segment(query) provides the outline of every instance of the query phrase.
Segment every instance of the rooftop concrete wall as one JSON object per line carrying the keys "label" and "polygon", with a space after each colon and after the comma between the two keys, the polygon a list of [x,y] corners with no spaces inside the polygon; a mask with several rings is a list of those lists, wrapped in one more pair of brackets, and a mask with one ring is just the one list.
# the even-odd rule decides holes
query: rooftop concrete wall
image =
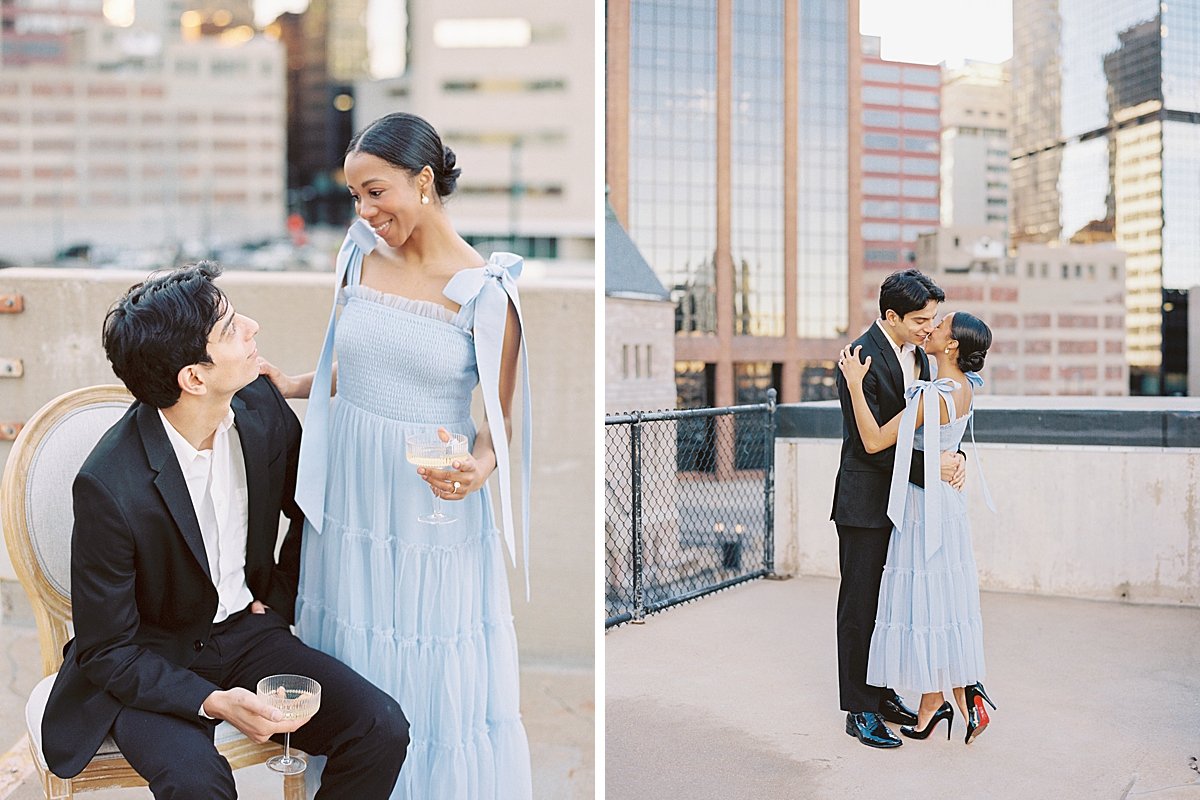
{"label": "rooftop concrete wall", "polygon": [[[1058,443],[1015,442],[981,441],[977,456],[967,440],[968,471],[967,494],[981,588],[1033,594],[1200,607],[1200,448],[1061,443],[1062,433]],[[776,569],[782,573],[837,577],[838,573],[838,541],[835,526],[829,519],[841,440],[827,438],[804,438],[802,434],[776,439]],[[1081,410],[1047,398],[981,398],[977,423],[997,431],[1002,427],[985,422],[990,410],[997,419],[1021,404],[1050,430],[1061,415],[1066,429]],[[1107,424],[1119,424],[1123,408],[1131,427],[1157,406],[1173,415],[1200,408],[1195,399],[1103,399],[1117,417]],[[979,477],[982,470],[999,513],[994,516],[984,504]]]}
{"label": "rooftop concrete wall", "polygon": [[[566,269],[562,278],[552,266],[528,268],[520,283],[527,338],[533,417],[533,474],[531,490],[531,602],[525,603],[523,570],[509,568],[509,579],[522,659],[590,669],[594,652],[595,317],[594,270]],[[25,373],[22,378],[0,378],[0,422],[26,422],[42,405],[66,391],[94,384],[118,383],[102,352],[99,335],[107,309],[129,286],[145,278],[143,272],[19,268],[0,270],[0,294],[22,294],[24,312],[0,315],[0,359],[22,359]],[[260,323],[259,353],[290,374],[314,370],[333,300],[332,273],[229,272],[218,281],[238,310]],[[5,550],[0,553],[0,579],[16,580]],[[0,441],[0,464],[7,460],[12,442]],[[513,442],[521,441],[519,414],[514,421]],[[292,401],[303,420],[304,401]],[[481,405],[476,397],[476,419],[482,419]]]}

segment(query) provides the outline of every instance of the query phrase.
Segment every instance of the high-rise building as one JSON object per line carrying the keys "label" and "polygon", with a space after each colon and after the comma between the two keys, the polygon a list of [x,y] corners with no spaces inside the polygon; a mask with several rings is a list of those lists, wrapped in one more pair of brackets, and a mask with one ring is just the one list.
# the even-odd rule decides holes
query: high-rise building
{"label": "high-rise building", "polygon": [[738,0],[611,0],[607,5],[606,174],[612,208],[676,304],[676,375],[680,406],[757,402],[773,387],[784,402],[832,395],[834,358],[852,326],[850,307],[861,295],[860,181],[861,103],[858,85],[859,63],[858,0]]}
{"label": "high-rise building", "polygon": [[1182,291],[1200,283],[1200,134],[1200,4],[1195,0],[1161,3],[1156,0],[1015,0],[1014,5],[1012,226],[1014,243],[1097,240],[1107,230],[1127,256],[1127,351],[1133,393],[1154,394],[1185,390],[1186,376],[1162,371],[1164,291]]}
{"label": "high-rise building", "polygon": [[[101,27],[88,61],[68,67],[40,65],[0,71],[0,258],[18,262],[42,260],[74,247],[113,251],[162,247],[202,253],[217,247],[253,242],[284,235],[284,68],[282,47],[262,37],[231,47],[211,38],[167,43],[153,63],[123,59],[120,38],[139,32]],[[105,47],[105,34],[114,34],[112,47]]]}
{"label": "high-rise building", "polygon": [[940,92],[942,81],[941,67],[883,60],[880,56],[880,37],[862,36],[862,220],[859,232],[863,241],[864,267],[861,315],[855,327],[860,330],[878,316],[878,288],[889,274],[913,265],[917,236],[937,229],[939,217]]}
{"label": "high-rise building", "polygon": [[968,62],[961,67],[947,72],[942,85],[941,133],[941,225],[946,226],[965,226],[1001,225],[1007,228],[1009,223],[1010,139],[1012,96],[1008,63]]}
{"label": "high-rise building", "polygon": [[358,79],[354,84],[354,128],[359,131],[384,114],[403,110],[424,117],[439,131],[445,145],[454,150],[462,175],[446,209],[458,231],[481,252],[505,250],[536,258],[593,259],[595,251],[595,78],[593,6],[589,0],[526,0],[499,17],[496,4],[487,0],[461,0],[453,4],[427,0],[407,4],[408,57],[404,75],[390,80]]}

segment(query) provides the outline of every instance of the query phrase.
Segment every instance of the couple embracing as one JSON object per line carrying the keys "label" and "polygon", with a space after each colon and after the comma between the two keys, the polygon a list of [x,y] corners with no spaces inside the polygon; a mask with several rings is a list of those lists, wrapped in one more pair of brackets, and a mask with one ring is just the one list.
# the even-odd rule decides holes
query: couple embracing
{"label": "couple embracing", "polygon": [[[977,575],[963,490],[966,472],[961,442],[973,415],[974,390],[983,383],[977,374],[991,343],[991,332],[981,320],[964,312],[952,312],[935,322],[944,293],[932,280],[913,268],[887,277],[880,289],[880,319],[840,354],[837,382],[844,423],[840,466],[836,481],[832,516],[838,531],[841,580],[837,612],[840,701],[846,716],[846,731],[868,747],[891,748],[903,744],[884,721],[900,724],[905,737],[924,740],[943,719],[951,733],[955,704],[967,722],[966,743],[971,743],[989,724],[983,701],[991,702],[980,683],[985,672]],[[898,687],[922,693],[919,709],[913,714],[894,689]],[[954,705],[944,698],[947,691],[954,695]]]}

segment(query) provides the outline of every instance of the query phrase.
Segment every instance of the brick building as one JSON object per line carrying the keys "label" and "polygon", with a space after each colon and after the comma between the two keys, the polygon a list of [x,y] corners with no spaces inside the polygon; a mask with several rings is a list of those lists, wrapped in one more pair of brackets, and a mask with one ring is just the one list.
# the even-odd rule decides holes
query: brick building
{"label": "brick building", "polygon": [[967,311],[979,317],[993,329],[993,344],[983,371],[985,393],[1016,395],[1129,395],[1128,367],[1125,349],[1125,255],[1111,244],[1077,245],[1020,244],[1015,257],[1005,255],[1003,227],[954,227],[921,236],[917,252],[917,267],[934,278],[947,294],[942,311]]}

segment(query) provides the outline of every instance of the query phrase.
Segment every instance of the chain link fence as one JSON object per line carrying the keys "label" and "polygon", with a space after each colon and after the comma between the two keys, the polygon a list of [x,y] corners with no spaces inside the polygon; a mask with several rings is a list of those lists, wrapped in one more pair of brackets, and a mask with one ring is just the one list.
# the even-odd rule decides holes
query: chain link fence
{"label": "chain link fence", "polygon": [[766,403],[726,408],[671,411],[607,416],[605,427],[606,628],[631,620],[640,621],[645,615],[773,572],[773,526],[775,391],[771,389]]}

